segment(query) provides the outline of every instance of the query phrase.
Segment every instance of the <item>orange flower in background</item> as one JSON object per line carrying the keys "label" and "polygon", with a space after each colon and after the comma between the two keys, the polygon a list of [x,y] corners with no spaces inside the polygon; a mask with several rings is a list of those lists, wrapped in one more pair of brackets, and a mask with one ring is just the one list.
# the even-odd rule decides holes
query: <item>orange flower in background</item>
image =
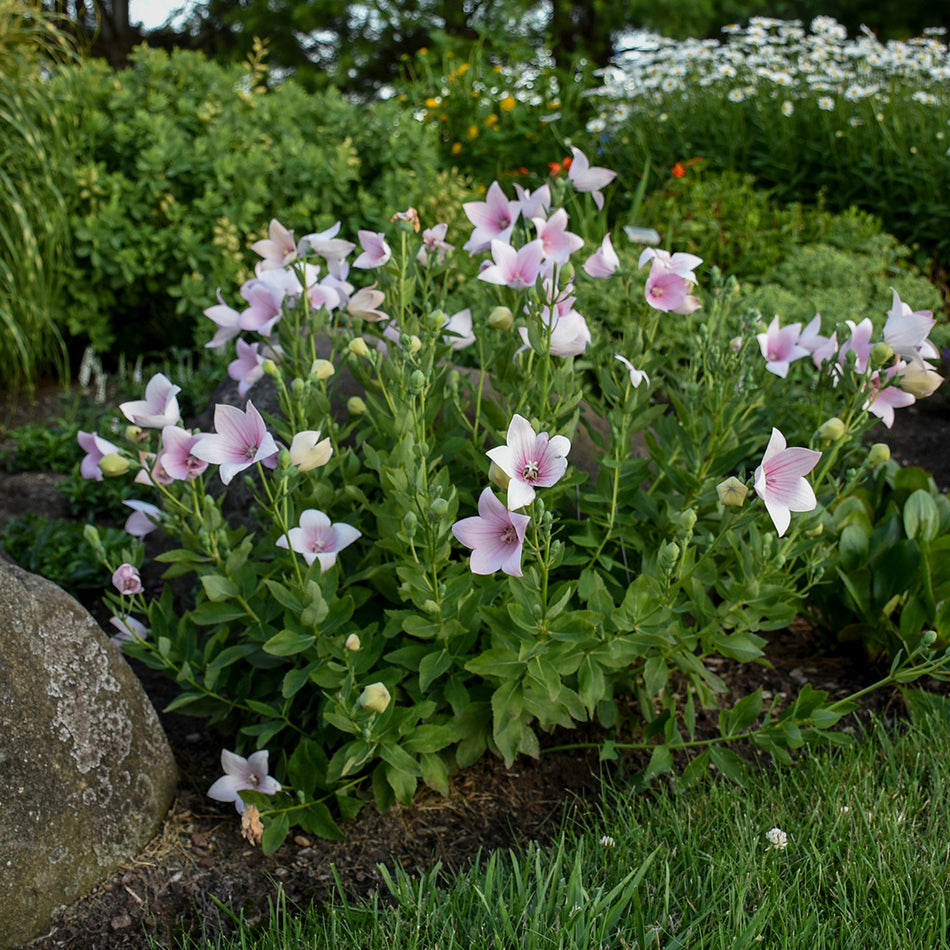
{"label": "orange flower in background", "polygon": [[561,162],[553,161],[548,163],[550,177],[556,177],[560,174],[563,169]]}
{"label": "orange flower in background", "polygon": [[569,171],[572,165],[573,161],[573,156],[567,156],[563,159],[562,164],[564,171]]}
{"label": "orange flower in background", "polygon": [[686,174],[686,169],[681,162],[677,161],[672,168],[671,173],[673,177],[679,178],[683,178]]}

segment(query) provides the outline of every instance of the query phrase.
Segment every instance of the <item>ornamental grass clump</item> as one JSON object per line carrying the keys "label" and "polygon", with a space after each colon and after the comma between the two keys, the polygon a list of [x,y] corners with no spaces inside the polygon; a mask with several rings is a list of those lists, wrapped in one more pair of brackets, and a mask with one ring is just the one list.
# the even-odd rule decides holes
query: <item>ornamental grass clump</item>
{"label": "ornamental grass clump", "polygon": [[[237,346],[227,371],[247,401],[215,407],[213,431],[193,431],[178,418],[176,382],[155,376],[142,398],[119,407],[133,424],[121,446],[83,432],[88,477],[128,471],[143,493],[133,512],[135,537],[160,530],[172,543],[158,558],[171,585],[139,590],[144,547],[118,566],[111,602],[126,651],[174,678],[182,689],[170,708],[208,717],[230,731],[227,772],[267,750],[258,781],[217,783],[259,811],[264,849],[276,848],[292,826],[333,838],[366,801],[410,803],[420,782],[446,794],[450,775],[489,752],[507,761],[540,754],[544,734],[591,720],[610,731],[603,758],[626,746],[653,750],[644,780],[673,768],[673,751],[687,751],[684,784],[715,766],[737,775],[731,742],[747,737],[782,762],[807,741],[847,741],[829,728],[854,706],[809,688],[787,706],[766,706],[760,689],[721,713],[719,737],[697,736],[697,712],[717,705],[725,686],[705,660],[762,661],[765,636],[795,618],[833,557],[834,534],[821,532],[829,507],[873,470],[858,436],[893,398],[910,366],[926,366],[928,321],[894,301],[892,345],[859,327],[825,327],[842,347],[818,347],[822,320],[773,360],[763,320],[733,311],[734,286],[715,275],[702,290],[698,257],[655,250],[640,256],[605,239],[599,210],[613,175],[574,151],[575,177],[559,176],[512,198],[497,182],[464,210],[474,229],[467,238],[403,210],[383,232],[360,230],[353,242],[334,228],[300,237],[279,221],[256,246],[259,262],[237,298],[225,288],[205,312],[216,328],[209,347]],[[882,683],[943,671],[948,658],[923,631],[926,616]],[[608,285],[612,314],[591,312],[584,304],[596,283]],[[686,356],[670,361],[664,348],[670,325],[692,344]],[[832,440],[814,419],[817,412],[841,421]],[[265,386],[275,391],[280,409],[267,414]],[[229,496],[253,498],[236,512]]]}

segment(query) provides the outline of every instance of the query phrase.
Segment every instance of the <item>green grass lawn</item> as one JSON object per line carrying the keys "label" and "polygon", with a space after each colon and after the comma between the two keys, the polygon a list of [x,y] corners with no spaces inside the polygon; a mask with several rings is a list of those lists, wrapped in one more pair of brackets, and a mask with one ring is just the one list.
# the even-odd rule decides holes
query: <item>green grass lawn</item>
{"label": "green grass lawn", "polygon": [[762,770],[743,788],[715,779],[678,796],[662,786],[638,796],[609,781],[600,812],[580,810],[566,824],[557,846],[490,855],[467,873],[445,882],[436,867],[422,877],[399,870],[384,874],[387,892],[366,903],[350,903],[341,895],[337,903],[305,915],[281,905],[264,933],[243,931],[235,943],[215,942],[215,948],[333,948],[337,950],[471,950],[475,948],[788,948],[935,948],[949,945],[946,894],[950,869],[950,721],[926,717],[907,730],[877,724],[853,746],[804,755],[794,767]]}

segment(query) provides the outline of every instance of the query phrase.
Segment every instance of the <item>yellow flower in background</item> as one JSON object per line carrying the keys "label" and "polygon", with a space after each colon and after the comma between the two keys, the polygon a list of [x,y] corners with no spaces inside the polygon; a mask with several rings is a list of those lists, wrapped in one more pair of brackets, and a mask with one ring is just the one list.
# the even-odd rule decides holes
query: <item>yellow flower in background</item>
{"label": "yellow flower in background", "polygon": [[499,107],[502,112],[511,112],[517,105],[517,101],[513,96],[508,95],[500,100]]}
{"label": "yellow flower in background", "polygon": [[478,136],[479,132],[478,127],[474,125],[470,125],[467,130],[467,135],[469,139],[474,139]]}
{"label": "yellow flower in background", "polygon": [[441,103],[441,99],[437,97],[428,97],[424,102],[425,107],[428,109],[434,109],[438,108]]}
{"label": "yellow flower in background", "polygon": [[424,47],[421,47],[418,52],[418,55],[423,56],[427,55],[428,53],[428,48]]}
{"label": "yellow flower in background", "polygon": [[490,128],[494,128],[498,124],[499,118],[497,114],[493,113],[486,117],[485,121],[485,125]]}
{"label": "yellow flower in background", "polygon": [[452,144],[450,151],[452,155],[459,155],[462,151],[462,144],[457,141]]}

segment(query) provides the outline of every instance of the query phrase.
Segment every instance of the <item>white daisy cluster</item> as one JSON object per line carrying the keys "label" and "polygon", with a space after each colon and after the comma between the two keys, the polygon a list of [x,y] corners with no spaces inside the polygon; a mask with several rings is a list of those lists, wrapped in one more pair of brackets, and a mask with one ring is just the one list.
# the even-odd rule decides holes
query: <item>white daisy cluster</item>
{"label": "white daisy cluster", "polygon": [[616,54],[612,64],[602,71],[603,85],[589,94],[609,100],[601,118],[604,122],[623,121],[639,103],[659,104],[675,95],[686,98],[697,88],[713,88],[727,101],[738,103],[762,94],[781,99],[786,116],[792,113],[787,103],[808,98],[817,102],[820,108],[830,111],[838,100],[853,103],[872,98],[885,103],[898,84],[912,84],[916,90],[913,100],[926,106],[950,103],[950,49],[939,29],[928,30],[924,36],[906,41],[881,42],[865,27],[857,38],[849,39],[844,27],[831,17],[818,16],[806,31],[801,23],[754,16],[745,27],[734,25],[724,27],[725,40],[675,40],[644,31],[628,34],[624,48]]}

